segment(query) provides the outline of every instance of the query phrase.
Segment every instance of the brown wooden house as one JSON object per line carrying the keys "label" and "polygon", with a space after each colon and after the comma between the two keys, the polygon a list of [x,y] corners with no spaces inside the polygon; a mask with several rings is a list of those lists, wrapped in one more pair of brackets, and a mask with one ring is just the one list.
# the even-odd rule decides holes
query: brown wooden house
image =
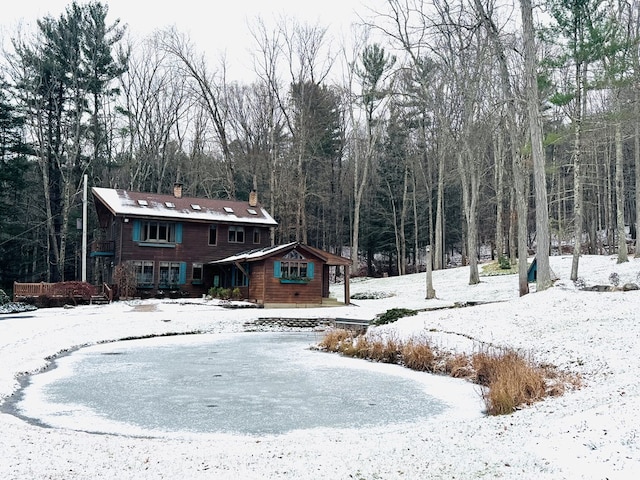
{"label": "brown wooden house", "polygon": [[223,278],[224,271],[214,267],[209,263],[251,249],[267,248],[270,244],[270,230],[278,224],[266,210],[258,204],[256,193],[252,192],[248,202],[216,199],[182,197],[182,185],[176,183],[173,195],[145,193],[106,188],[91,188],[100,228],[92,245],[91,254],[94,284],[114,283],[114,270],[118,265],[127,264],[135,274],[137,294],[143,296],[156,295],[160,292],[180,292],[184,295],[197,296],[207,292],[210,287],[226,283],[242,285],[245,280],[239,276]]}
{"label": "brown wooden house", "polygon": [[295,306],[300,307],[326,305],[333,303],[329,299],[329,283],[330,267],[343,267],[344,272],[345,304],[349,303],[349,267],[352,260],[296,242],[278,246],[253,249],[209,263],[214,266],[230,271],[224,278],[242,278],[243,284],[241,288],[244,298],[267,307],[286,306]]}

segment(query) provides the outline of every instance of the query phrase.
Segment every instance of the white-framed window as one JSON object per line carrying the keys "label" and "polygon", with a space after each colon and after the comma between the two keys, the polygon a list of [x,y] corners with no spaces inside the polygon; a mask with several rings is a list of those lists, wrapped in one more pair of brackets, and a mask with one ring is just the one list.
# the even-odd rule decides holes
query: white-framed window
{"label": "white-framed window", "polygon": [[132,263],[134,268],[136,281],[137,286],[141,288],[148,288],[153,287],[154,283],[154,261],[133,261]]}
{"label": "white-framed window", "polygon": [[254,228],[253,233],[253,243],[255,244],[259,244],[261,239],[260,233],[260,229],[256,228]]}
{"label": "white-framed window", "polygon": [[229,226],[228,235],[228,243],[245,243],[244,234],[244,226]]}
{"label": "white-framed window", "polygon": [[180,276],[180,262],[159,262],[159,288],[175,288],[179,284]]}

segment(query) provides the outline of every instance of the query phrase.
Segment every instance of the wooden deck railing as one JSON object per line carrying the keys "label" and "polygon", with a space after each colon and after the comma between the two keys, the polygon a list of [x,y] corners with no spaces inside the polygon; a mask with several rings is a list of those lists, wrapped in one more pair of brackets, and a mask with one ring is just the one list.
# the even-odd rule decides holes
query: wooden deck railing
{"label": "wooden deck railing", "polygon": [[22,283],[14,282],[13,294],[14,302],[28,297],[36,297],[48,295],[52,295],[54,290],[54,283],[47,283],[43,282],[39,283]]}
{"label": "wooden deck railing", "polygon": [[114,294],[113,290],[107,283],[103,283],[103,294],[108,300],[110,304],[113,300]]}
{"label": "wooden deck railing", "polygon": [[[90,297],[96,294],[94,286],[89,288],[94,290],[91,294],[86,288],[79,288],[70,281],[71,285],[65,285],[65,283],[48,283],[44,282],[36,283],[24,283],[14,282],[13,293],[13,300],[18,302],[27,298],[34,298],[46,296],[51,297],[69,297],[90,299]],[[101,289],[102,296],[110,302],[113,301],[114,293],[112,287],[104,282]]]}
{"label": "wooden deck railing", "polygon": [[115,242],[111,240],[94,240],[91,245],[91,253],[109,253],[113,254],[115,250]]}

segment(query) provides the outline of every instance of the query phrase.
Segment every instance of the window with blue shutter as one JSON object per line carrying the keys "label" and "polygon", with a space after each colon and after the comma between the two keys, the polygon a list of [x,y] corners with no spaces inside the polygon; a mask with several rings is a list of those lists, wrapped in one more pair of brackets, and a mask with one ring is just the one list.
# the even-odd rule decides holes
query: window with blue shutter
{"label": "window with blue shutter", "polygon": [[279,278],[281,283],[302,284],[310,283],[314,276],[314,266],[313,262],[294,260],[290,261],[284,260],[274,262],[274,277]]}
{"label": "window with blue shutter", "polygon": [[176,243],[182,243],[183,231],[183,227],[181,223],[168,222],[151,220],[134,220],[132,236],[134,242],[140,242],[140,246],[151,247],[157,247],[174,248]]}

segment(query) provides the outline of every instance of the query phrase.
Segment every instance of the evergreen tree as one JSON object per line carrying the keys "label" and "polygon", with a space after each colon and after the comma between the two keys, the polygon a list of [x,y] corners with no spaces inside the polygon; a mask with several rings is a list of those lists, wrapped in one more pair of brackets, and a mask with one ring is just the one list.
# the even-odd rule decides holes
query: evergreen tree
{"label": "evergreen tree", "polygon": [[27,174],[29,165],[26,159],[27,148],[22,140],[23,134],[24,121],[10,101],[9,88],[5,81],[0,79],[0,288],[10,290],[12,283],[19,278],[22,255],[22,249],[25,245],[25,212],[24,206],[25,196],[29,197],[27,187]]}
{"label": "evergreen tree", "polygon": [[80,190],[83,174],[87,172],[92,162],[105,151],[104,132],[98,121],[101,101],[112,97],[115,91],[110,88],[110,82],[124,70],[123,65],[113,59],[110,53],[123,34],[116,28],[117,22],[111,26],[106,25],[107,7],[97,3],[80,5],[74,1],[58,19],[48,16],[37,22],[38,30],[35,38],[28,40],[18,38],[13,41],[15,51],[13,71],[19,72],[14,80],[24,112],[25,120],[33,140],[33,148],[42,176],[46,230],[47,270],[46,279],[54,282],[74,275],[73,270],[65,271],[68,256],[70,225],[74,210],[80,209],[79,198],[75,194]]}

